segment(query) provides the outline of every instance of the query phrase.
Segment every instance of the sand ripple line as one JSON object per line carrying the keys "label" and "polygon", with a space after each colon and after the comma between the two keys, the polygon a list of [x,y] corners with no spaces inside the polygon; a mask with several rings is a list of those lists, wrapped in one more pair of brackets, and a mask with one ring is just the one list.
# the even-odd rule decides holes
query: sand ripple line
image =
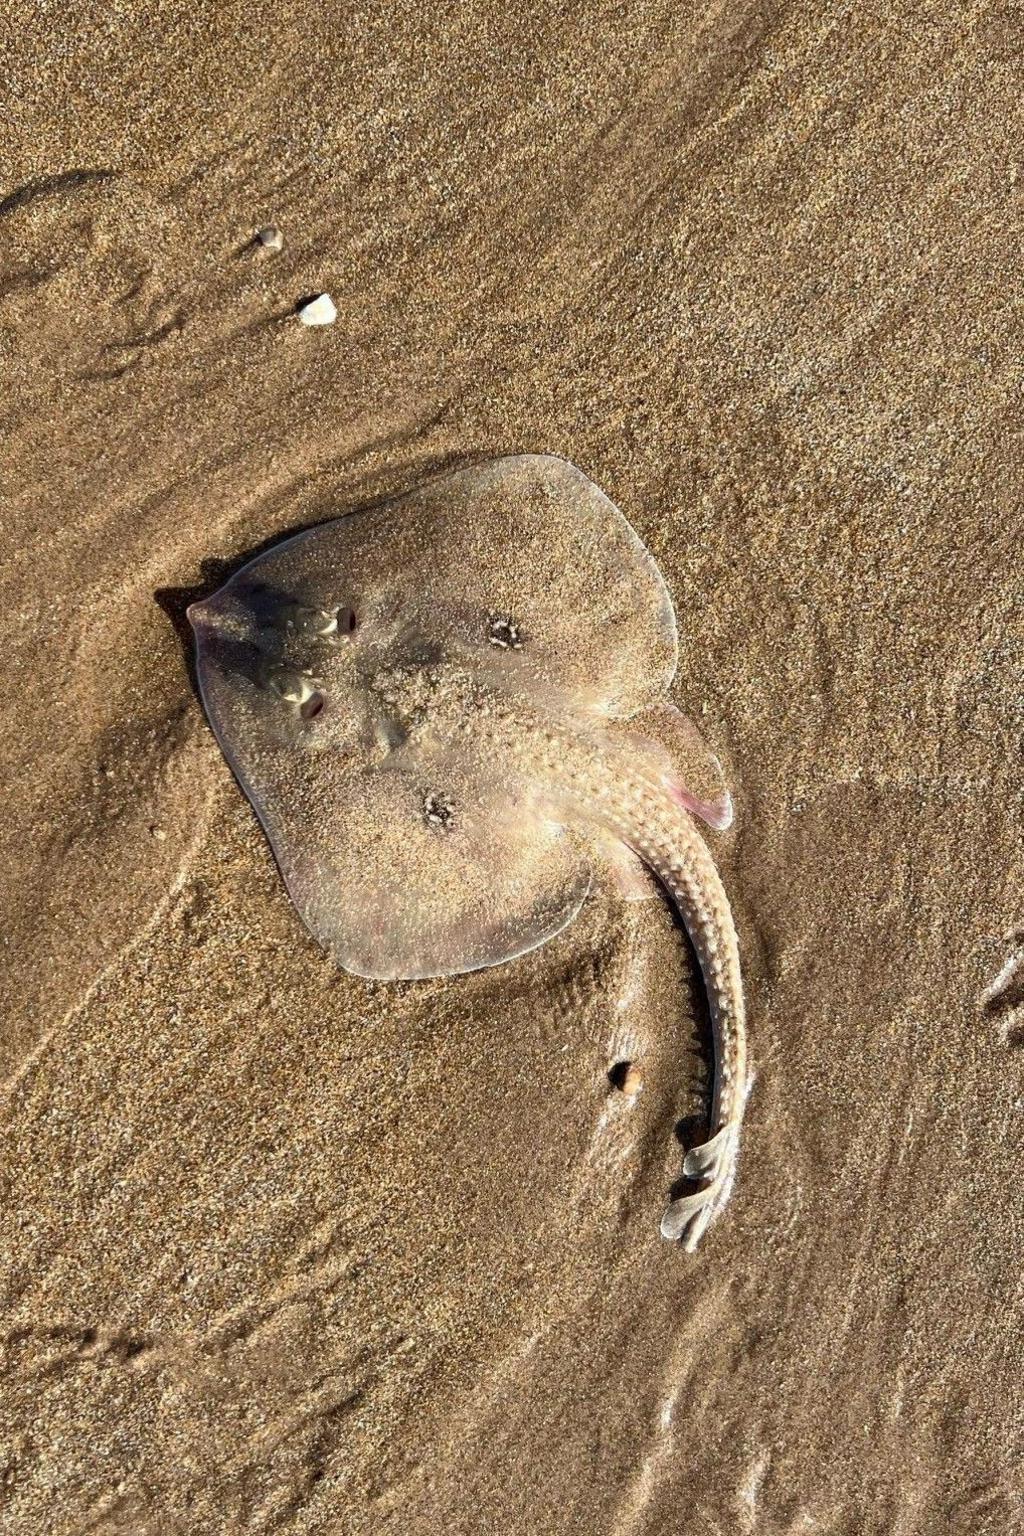
{"label": "sand ripple line", "polygon": [[81,996],[75,1000],[62,1016],[40,1035],[24,1058],[0,1086],[0,1095],[12,1095],[43,1057],[51,1041],[60,1038],[77,1016],[85,1010],[107,980],[154,931],[169,912],[188,881],[193,864],[205,842],[214,798],[212,789],[203,801],[199,813],[194,820],[192,836],[182,852],[178,867],[171,882],[146,919],[98,971]]}

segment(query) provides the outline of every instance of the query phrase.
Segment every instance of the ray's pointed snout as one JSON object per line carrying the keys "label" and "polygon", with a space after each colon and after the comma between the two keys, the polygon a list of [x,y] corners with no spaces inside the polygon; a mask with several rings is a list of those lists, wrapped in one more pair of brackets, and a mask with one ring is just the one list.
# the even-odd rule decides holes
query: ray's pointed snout
{"label": "ray's pointed snout", "polygon": [[185,615],[193,630],[198,631],[203,627],[212,625],[216,619],[217,611],[213,597],[191,603],[187,608]]}

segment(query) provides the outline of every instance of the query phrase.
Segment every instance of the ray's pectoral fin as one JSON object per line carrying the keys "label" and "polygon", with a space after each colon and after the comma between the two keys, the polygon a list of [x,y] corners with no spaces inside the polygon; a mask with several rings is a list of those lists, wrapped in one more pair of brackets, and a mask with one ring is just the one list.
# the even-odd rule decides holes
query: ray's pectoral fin
{"label": "ray's pectoral fin", "polygon": [[663,1214],[660,1231],[663,1237],[670,1240],[681,1240],[687,1251],[692,1251],[728,1196],[734,1169],[737,1134],[734,1125],[726,1125],[706,1142],[690,1150],[684,1159],[683,1170],[685,1178],[706,1181],[702,1187],[672,1201]]}

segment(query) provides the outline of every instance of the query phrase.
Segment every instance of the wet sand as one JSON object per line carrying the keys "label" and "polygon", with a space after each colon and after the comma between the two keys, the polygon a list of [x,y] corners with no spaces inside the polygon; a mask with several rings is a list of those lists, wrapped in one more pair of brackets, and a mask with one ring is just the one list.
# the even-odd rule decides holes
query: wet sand
{"label": "wet sand", "polygon": [[[6,22],[7,107],[0,122],[0,617],[4,662],[2,784],[0,1524],[7,1533],[352,1533],[1000,1536],[1024,1527],[1020,1333],[1024,983],[1006,964],[1022,953],[1021,828],[1020,36],[1010,7],[657,6],[343,10],[264,5],[80,11],[74,26],[29,7]],[[442,982],[372,985],[334,969],[302,929],[193,693],[186,608],[267,539],[412,486],[438,470],[510,451],[550,451],[574,461],[620,505],[660,563],[677,609],[682,653],[674,698],[724,756],[737,804],[735,829],[711,839],[741,928],[755,1081],[733,1202],[694,1256],[660,1240],[657,1222],[682,1157],[673,1129],[705,1105],[708,1067],[693,960],[666,908],[598,891],[564,934],[510,966]],[[326,289],[339,309],[332,328],[304,330],[295,304]],[[609,1086],[608,1066],[628,1056],[644,1074],[635,1100]],[[251,244],[268,221],[285,232],[277,255]]]}

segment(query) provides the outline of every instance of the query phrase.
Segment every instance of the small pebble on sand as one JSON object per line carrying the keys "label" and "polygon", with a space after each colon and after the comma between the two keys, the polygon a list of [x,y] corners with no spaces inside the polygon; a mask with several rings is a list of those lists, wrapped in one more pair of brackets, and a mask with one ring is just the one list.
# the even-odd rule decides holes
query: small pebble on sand
{"label": "small pebble on sand", "polygon": [[637,1097],[643,1086],[643,1077],[637,1065],[630,1064],[622,1080],[622,1093],[629,1098]]}
{"label": "small pebble on sand", "polygon": [[284,240],[282,231],[276,225],[262,227],[257,233],[256,239],[262,247],[272,252],[280,252],[283,248]]}
{"label": "small pebble on sand", "polygon": [[613,1087],[630,1099],[637,1097],[643,1086],[643,1079],[641,1071],[635,1063],[627,1061],[618,1061],[610,1070],[608,1075]]}
{"label": "small pebble on sand", "polygon": [[314,327],[325,326],[334,323],[337,316],[336,306],[329,294],[324,293],[303,304],[298,310],[298,317],[301,323],[307,326]]}

